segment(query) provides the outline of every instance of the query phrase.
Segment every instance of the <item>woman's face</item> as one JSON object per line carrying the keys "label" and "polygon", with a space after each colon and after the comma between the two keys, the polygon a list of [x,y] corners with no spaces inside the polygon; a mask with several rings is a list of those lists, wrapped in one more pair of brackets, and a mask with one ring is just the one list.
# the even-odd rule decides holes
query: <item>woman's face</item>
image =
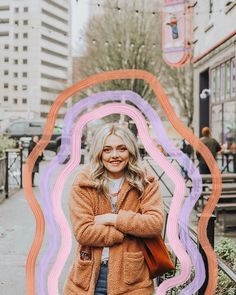
{"label": "woman's face", "polygon": [[103,150],[102,153],[102,161],[106,170],[107,170],[108,176],[108,177],[113,178],[119,178],[123,176],[124,172],[124,170],[129,160],[129,152],[126,146],[121,137],[120,137],[116,135],[112,134],[107,137],[107,138],[104,144]]}

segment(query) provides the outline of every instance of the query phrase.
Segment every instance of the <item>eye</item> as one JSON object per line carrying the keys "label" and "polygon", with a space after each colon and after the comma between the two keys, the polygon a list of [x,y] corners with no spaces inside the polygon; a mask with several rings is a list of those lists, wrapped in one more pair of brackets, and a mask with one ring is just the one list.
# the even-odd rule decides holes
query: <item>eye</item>
{"label": "eye", "polygon": [[112,152],[111,151],[111,149],[109,148],[105,148],[104,147],[103,152],[108,153]]}
{"label": "eye", "polygon": [[125,152],[127,149],[124,145],[122,148],[121,146],[118,150],[121,152]]}

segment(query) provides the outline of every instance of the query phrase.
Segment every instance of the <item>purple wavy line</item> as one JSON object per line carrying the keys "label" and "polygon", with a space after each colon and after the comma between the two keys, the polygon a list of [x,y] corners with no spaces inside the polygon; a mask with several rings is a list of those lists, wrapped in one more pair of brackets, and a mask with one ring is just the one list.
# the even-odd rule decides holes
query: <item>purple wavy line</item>
{"label": "purple wavy line", "polygon": [[81,116],[75,126],[72,137],[72,149],[71,158],[69,162],[60,174],[52,193],[53,203],[53,212],[57,223],[59,227],[62,240],[57,256],[48,277],[48,289],[50,295],[54,295],[58,294],[58,280],[71,249],[71,234],[69,225],[63,213],[61,206],[61,198],[64,185],[67,178],[78,165],[80,162],[80,148],[81,126],[85,126],[88,122],[114,113],[125,114],[132,118],[137,126],[140,138],[145,148],[154,160],[166,173],[175,185],[173,195],[173,200],[169,212],[169,221],[167,224],[167,235],[171,246],[181,265],[181,273],[174,277],[166,281],[160,285],[157,291],[156,295],[163,295],[169,289],[185,282],[188,278],[191,272],[191,268],[192,264],[190,258],[187,254],[179,238],[178,231],[178,219],[184,199],[185,187],[185,183],[183,178],[173,165],[167,161],[165,157],[157,148],[149,135],[145,120],[139,111],[135,107],[119,103],[114,103],[108,105],[102,106],[92,111]]}
{"label": "purple wavy line", "polygon": [[190,255],[196,270],[196,274],[195,278],[187,288],[193,290],[192,293],[199,289],[205,277],[205,271],[203,262],[200,254],[191,240],[189,235],[187,226],[190,213],[193,207],[200,195],[199,191],[201,191],[201,178],[196,168],[188,158],[172,144],[166,135],[160,119],[151,106],[138,95],[130,91],[110,91],[101,93],[94,94],[84,99],[72,107],[68,112],[64,121],[64,126],[62,134],[62,141],[61,148],[58,155],[46,166],[43,177],[40,181],[40,186],[41,192],[44,197],[42,204],[45,214],[45,220],[48,225],[48,231],[51,238],[49,245],[48,250],[41,259],[38,265],[37,272],[37,289],[39,294],[46,294],[46,279],[47,269],[50,262],[54,257],[56,252],[57,252],[59,240],[52,212],[52,207],[50,197],[50,187],[49,180],[53,172],[57,167],[59,163],[63,163],[70,153],[70,144],[72,123],[77,115],[84,109],[97,103],[108,101],[121,100],[125,99],[131,101],[144,112],[154,127],[155,135],[165,150],[174,158],[180,162],[191,177],[193,181],[193,188],[190,197],[186,200],[180,215],[180,233],[181,241],[185,243],[186,249]]}

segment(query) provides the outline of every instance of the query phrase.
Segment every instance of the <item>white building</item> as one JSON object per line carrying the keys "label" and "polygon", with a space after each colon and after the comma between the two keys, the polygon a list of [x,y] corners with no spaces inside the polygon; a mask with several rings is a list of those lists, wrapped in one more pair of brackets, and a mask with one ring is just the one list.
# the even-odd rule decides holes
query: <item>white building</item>
{"label": "white building", "polygon": [[220,143],[229,143],[235,142],[236,138],[236,74],[235,70],[236,54],[236,1],[222,0],[212,0],[210,1],[202,0],[193,1],[194,31],[193,41],[194,45],[194,98],[195,108],[194,120],[197,133],[203,126],[210,126],[214,137],[218,139]]}
{"label": "white building", "polygon": [[[0,115],[0,120],[6,122],[17,117],[32,118],[46,118],[51,105],[59,93],[71,83],[71,7],[70,0],[0,0],[0,62],[1,66],[0,71],[0,106],[1,110]],[[60,111],[59,119],[64,117],[66,110],[66,103]]]}

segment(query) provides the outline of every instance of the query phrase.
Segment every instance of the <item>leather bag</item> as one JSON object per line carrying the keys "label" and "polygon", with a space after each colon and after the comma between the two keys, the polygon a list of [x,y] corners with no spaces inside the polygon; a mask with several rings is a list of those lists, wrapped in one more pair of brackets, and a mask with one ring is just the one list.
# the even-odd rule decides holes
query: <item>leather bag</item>
{"label": "leather bag", "polygon": [[139,238],[140,243],[140,247],[145,259],[145,260],[150,272],[150,276],[152,279],[158,276],[160,276],[171,270],[175,270],[175,267],[173,261],[172,261],[168,250],[161,236],[156,236],[158,237],[150,238]]}

